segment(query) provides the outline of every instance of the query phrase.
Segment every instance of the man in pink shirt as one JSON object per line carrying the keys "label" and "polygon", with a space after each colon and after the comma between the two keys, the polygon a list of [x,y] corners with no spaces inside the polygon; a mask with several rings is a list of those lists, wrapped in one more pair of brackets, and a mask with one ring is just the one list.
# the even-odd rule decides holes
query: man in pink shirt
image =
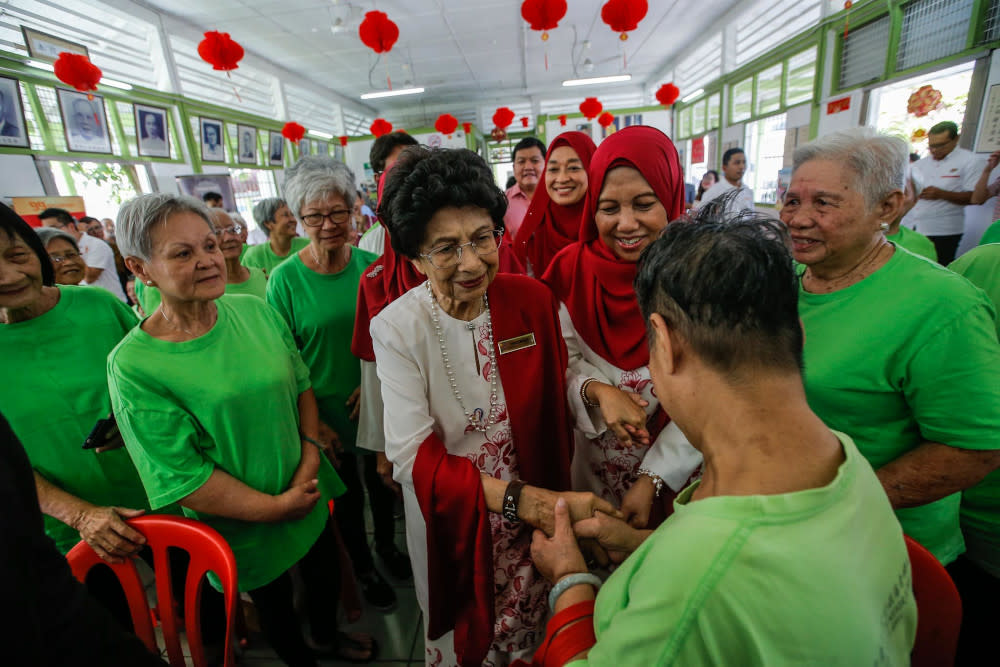
{"label": "man in pink shirt", "polygon": [[513,153],[513,174],[516,181],[515,185],[506,190],[508,207],[504,220],[506,230],[505,235],[508,239],[513,239],[523,220],[533,195],[543,176],[546,146],[535,137],[525,137],[515,145]]}

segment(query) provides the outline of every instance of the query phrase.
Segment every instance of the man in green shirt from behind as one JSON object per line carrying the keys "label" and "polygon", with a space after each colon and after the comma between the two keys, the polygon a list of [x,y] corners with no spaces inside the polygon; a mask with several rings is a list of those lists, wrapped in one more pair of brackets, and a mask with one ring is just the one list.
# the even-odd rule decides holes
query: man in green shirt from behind
{"label": "man in green shirt from behind", "polygon": [[[665,410],[704,457],[704,476],[677,496],[673,514],[655,531],[638,530],[601,512],[570,527],[566,506],[557,504],[553,538],[536,530],[532,550],[535,566],[553,582],[553,613],[560,614],[539,654],[570,656],[568,664],[717,665],[908,665],[916,631],[917,613],[903,533],[878,479],[849,436],[831,431],[808,406],[801,373],[803,338],[797,311],[798,290],[784,228],[767,218],[722,220],[710,210],[692,222],[674,221],[643,255],[635,284],[649,332],[650,372]],[[597,594],[592,621],[586,609],[595,592],[572,532],[579,537],[596,538],[621,564]],[[574,625],[591,623],[597,640],[582,641]]]}

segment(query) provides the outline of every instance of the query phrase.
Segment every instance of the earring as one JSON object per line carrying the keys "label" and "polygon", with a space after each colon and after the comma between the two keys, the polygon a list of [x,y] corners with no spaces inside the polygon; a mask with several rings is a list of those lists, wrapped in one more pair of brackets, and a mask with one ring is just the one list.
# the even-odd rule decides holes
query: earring
{"label": "earring", "polygon": [[152,280],[148,280],[147,279],[146,284],[151,286],[152,284]]}
{"label": "earring", "polygon": [[881,222],[879,226],[880,229],[883,233],[888,231],[890,227],[889,223],[883,222]]}

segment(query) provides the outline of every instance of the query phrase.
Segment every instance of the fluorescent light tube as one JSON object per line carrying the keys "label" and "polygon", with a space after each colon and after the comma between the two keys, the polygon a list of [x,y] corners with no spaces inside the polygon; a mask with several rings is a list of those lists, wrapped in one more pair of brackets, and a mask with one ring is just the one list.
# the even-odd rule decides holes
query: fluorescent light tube
{"label": "fluorescent light tube", "polygon": [[359,97],[364,100],[373,99],[396,96],[422,93],[426,90],[422,87],[417,88],[411,88],[395,90],[365,93]]}
{"label": "fluorescent light tube", "polygon": [[624,74],[622,75],[617,75],[600,77],[566,80],[562,82],[562,86],[566,87],[598,84],[607,83],[613,83],[631,81],[631,74]]}

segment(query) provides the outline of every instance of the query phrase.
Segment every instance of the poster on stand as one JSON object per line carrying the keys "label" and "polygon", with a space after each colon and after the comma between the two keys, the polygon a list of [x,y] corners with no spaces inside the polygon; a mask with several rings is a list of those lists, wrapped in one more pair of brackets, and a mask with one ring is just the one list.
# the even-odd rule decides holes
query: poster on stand
{"label": "poster on stand", "polygon": [[229,174],[201,174],[193,175],[176,176],[176,181],[179,193],[194,197],[202,202],[205,193],[212,192],[220,194],[223,199],[223,208],[227,211],[233,211],[237,210],[232,182]]}

